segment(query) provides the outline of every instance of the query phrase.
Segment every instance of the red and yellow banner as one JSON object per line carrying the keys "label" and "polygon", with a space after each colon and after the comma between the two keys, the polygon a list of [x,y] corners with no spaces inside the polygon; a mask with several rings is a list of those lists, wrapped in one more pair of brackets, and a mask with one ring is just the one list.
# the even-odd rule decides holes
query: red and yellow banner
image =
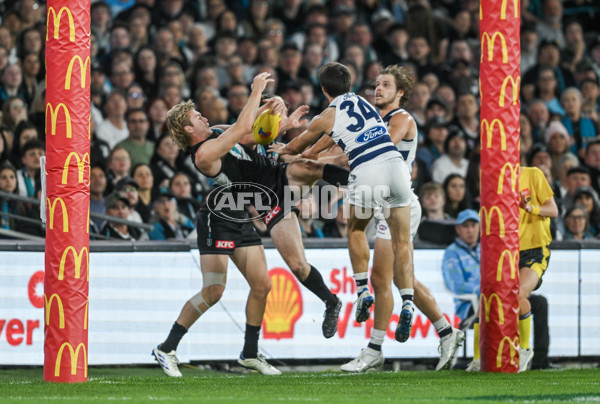
{"label": "red and yellow banner", "polygon": [[44,298],[45,316],[44,363],[44,380],[55,382],[83,382],[87,380],[88,340],[89,248],[89,189],[90,153],[89,132],[90,104],[90,0],[81,1],[49,0],[47,4],[46,65],[46,190],[47,228],[46,232]]}
{"label": "red and yellow banner", "polygon": [[488,0],[480,2],[480,39],[481,43],[480,86],[481,105],[480,120],[481,152],[481,275],[480,338],[481,370],[492,372],[517,372],[519,367],[518,302],[519,281],[518,272],[518,259],[519,247],[518,224],[519,219],[517,185],[519,169],[520,60],[520,4],[518,0]]}

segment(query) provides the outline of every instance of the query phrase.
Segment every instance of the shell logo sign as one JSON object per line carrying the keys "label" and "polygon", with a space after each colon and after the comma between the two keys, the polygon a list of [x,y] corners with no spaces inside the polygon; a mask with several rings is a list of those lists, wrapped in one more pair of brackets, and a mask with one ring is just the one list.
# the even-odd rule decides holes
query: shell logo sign
{"label": "shell logo sign", "polygon": [[303,305],[302,296],[298,282],[292,273],[282,268],[275,268],[269,271],[272,287],[267,299],[266,307],[263,322],[263,338],[268,339],[276,339],[293,338],[295,322],[302,316],[303,310]]}

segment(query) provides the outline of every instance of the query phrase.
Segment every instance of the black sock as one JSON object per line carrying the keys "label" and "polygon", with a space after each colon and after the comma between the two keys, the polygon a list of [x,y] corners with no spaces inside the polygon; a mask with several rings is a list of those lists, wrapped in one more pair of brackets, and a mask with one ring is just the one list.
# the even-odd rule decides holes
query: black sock
{"label": "black sock", "polygon": [[258,342],[260,330],[260,326],[252,326],[246,323],[245,336],[245,341],[242,353],[242,355],[245,359],[252,358],[257,358],[258,350]]}
{"label": "black sock", "polygon": [[338,186],[343,186],[348,185],[349,171],[345,169],[335,165],[331,164],[325,164],[323,171],[323,180],[333,185]]}
{"label": "black sock", "polygon": [[381,351],[381,345],[370,342],[369,341],[368,347],[376,351]]}
{"label": "black sock", "polygon": [[188,331],[185,327],[175,322],[173,325],[171,330],[166,340],[161,344],[160,349],[162,351],[168,353],[174,350],[176,350],[179,343],[182,338]]}
{"label": "black sock", "polygon": [[325,284],[321,275],[317,269],[311,265],[311,270],[307,278],[303,281],[301,281],[302,284],[317,296],[326,304],[328,308],[335,306],[338,302],[337,298],[329,289]]}
{"label": "black sock", "polygon": [[448,326],[441,330],[440,329],[439,336],[441,338],[442,338],[448,335],[452,334],[452,330],[451,326]]}

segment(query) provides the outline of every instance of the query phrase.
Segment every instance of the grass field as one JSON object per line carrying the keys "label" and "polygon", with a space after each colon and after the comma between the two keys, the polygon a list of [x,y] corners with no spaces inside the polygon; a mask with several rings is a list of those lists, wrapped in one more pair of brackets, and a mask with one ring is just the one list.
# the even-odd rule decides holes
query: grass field
{"label": "grass field", "polygon": [[54,384],[42,382],[42,368],[0,370],[0,403],[28,403],[67,402],[72,403],[125,401],[129,403],[145,403],[153,401],[188,403],[251,403],[311,402],[333,403],[427,402],[474,403],[487,401],[502,402],[600,402],[600,369],[532,371],[520,374],[467,373],[462,371],[435,372],[431,371],[373,372],[365,374],[347,374],[337,371],[302,373],[285,373],[281,376],[269,377],[253,374],[235,374],[201,370],[190,367],[183,367],[184,379],[167,378],[159,368],[89,368],[89,382],[77,384]]}

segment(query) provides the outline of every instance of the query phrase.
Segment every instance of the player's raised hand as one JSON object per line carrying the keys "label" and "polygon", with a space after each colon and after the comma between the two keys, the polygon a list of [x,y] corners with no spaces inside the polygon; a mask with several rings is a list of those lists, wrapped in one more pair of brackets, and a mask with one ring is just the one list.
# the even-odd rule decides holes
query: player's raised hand
{"label": "player's raised hand", "polygon": [[306,105],[302,105],[296,109],[289,117],[283,117],[281,125],[281,131],[303,127],[307,123],[307,119],[301,119],[301,117],[307,114],[310,108]]}
{"label": "player's raised hand", "polygon": [[285,101],[280,97],[278,96],[274,96],[266,100],[264,107],[265,106],[269,109],[271,114],[273,115],[280,114],[280,116],[285,117],[287,114],[287,109],[285,105]]}
{"label": "player's raised hand", "polygon": [[282,143],[277,143],[273,142],[270,146],[269,145],[268,152],[272,152],[276,153],[280,155],[290,154],[286,149],[286,144]]}
{"label": "player's raised hand", "polygon": [[264,72],[259,74],[255,77],[251,86],[252,91],[257,91],[261,93],[263,92],[266,87],[268,83],[274,82],[274,79],[270,78],[271,74],[267,72]]}

